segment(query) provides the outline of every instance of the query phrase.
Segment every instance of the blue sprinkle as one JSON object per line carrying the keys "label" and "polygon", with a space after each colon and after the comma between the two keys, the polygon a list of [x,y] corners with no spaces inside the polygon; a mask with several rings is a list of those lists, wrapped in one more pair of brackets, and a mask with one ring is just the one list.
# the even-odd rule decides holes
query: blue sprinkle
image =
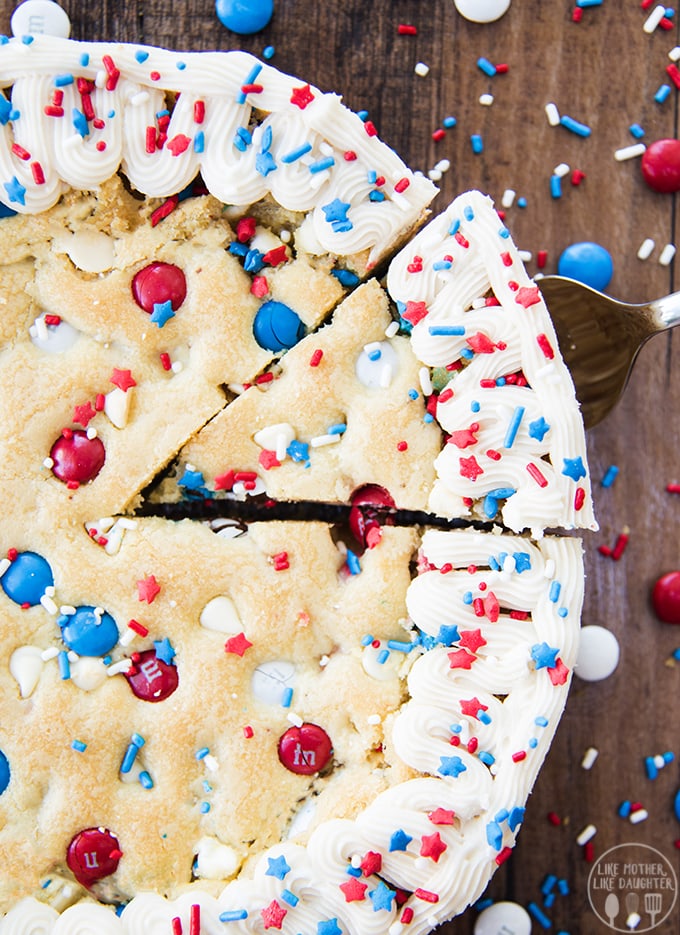
{"label": "blue sprinkle", "polygon": [[657,778],[658,774],[658,770],[656,766],[654,761],[654,757],[649,756],[645,758],[645,769],[646,775],[648,779],[653,780]]}
{"label": "blue sprinkle", "polygon": [[346,869],[347,874],[356,878],[360,877],[362,875],[362,871],[360,867],[354,867],[350,864]]}
{"label": "blue sprinkle", "polygon": [[471,360],[474,356],[474,351],[470,348],[462,348],[460,354],[461,357],[467,360]]}
{"label": "blue sprinkle", "polygon": [[450,129],[456,126],[457,122],[456,118],[452,116],[446,116],[443,121],[443,125],[446,129]]}
{"label": "blue sprinkle", "polygon": [[154,782],[147,770],[142,770],[139,775],[139,781],[143,788],[148,790],[154,788]]}
{"label": "blue sprinkle", "polygon": [[516,806],[511,811],[508,817],[508,826],[513,833],[519,825],[524,821],[525,813],[525,808]]}
{"label": "blue sprinkle", "polygon": [[201,814],[206,814],[210,812],[211,808],[211,807],[210,803],[206,802],[202,802],[200,806],[200,810]]}
{"label": "blue sprinkle", "polygon": [[557,612],[559,617],[562,618],[566,618],[568,615],[568,609],[565,607],[560,607]]}
{"label": "blue sprinkle", "polygon": [[487,725],[491,723],[492,719],[488,712],[481,709],[477,713],[477,719],[482,723]]}
{"label": "blue sprinkle", "polygon": [[486,751],[479,751],[477,755],[479,760],[489,767],[495,763],[495,758],[490,752]]}
{"label": "blue sprinkle", "polygon": [[202,783],[202,787],[205,793],[208,794],[212,792],[213,791],[213,787],[211,785],[207,780],[203,780]]}
{"label": "blue sprinkle", "polygon": [[500,809],[494,817],[494,820],[499,823],[503,823],[510,815],[509,811],[504,808]]}
{"label": "blue sprinkle", "polygon": [[390,654],[388,649],[383,649],[378,653],[377,660],[378,664],[382,665],[386,663],[388,659]]}
{"label": "blue sprinkle", "polygon": [[521,406],[516,407],[507,430],[504,442],[504,447],[511,448],[514,443],[522,420],[525,412],[525,407]]}
{"label": "blue sprinkle", "polygon": [[492,77],[496,74],[497,70],[495,66],[487,59],[484,57],[480,57],[477,61],[477,65],[487,76]]}
{"label": "blue sprinkle", "polygon": [[527,202],[528,204],[526,197],[522,196],[518,198],[516,203],[518,208],[523,209],[527,207]]}
{"label": "blue sprinkle", "polygon": [[224,923],[244,920],[248,918],[248,914],[247,910],[244,909],[240,910],[233,910],[222,912],[219,917],[219,920]]}
{"label": "blue sprinkle", "polygon": [[76,108],[74,108],[72,112],[72,120],[74,128],[79,135],[83,138],[89,134],[89,127],[85,114]]}
{"label": "blue sprinkle", "polygon": [[273,133],[271,125],[268,125],[262,135],[261,144],[261,152],[265,153],[269,151],[271,147],[273,138]]}
{"label": "blue sprinkle", "polygon": [[58,662],[60,677],[63,680],[69,680],[71,676],[70,669],[70,663],[68,657],[68,653],[65,651],[59,651]]}
{"label": "blue sprinkle", "polygon": [[311,143],[305,142],[293,150],[281,157],[281,161],[286,164],[290,164],[298,160],[311,151],[312,147]]}
{"label": "blue sprinkle", "polygon": [[275,49],[272,45],[265,47],[262,54],[265,59],[270,60],[275,55]]}
{"label": "blue sprinkle", "polygon": [[673,762],[675,758],[675,756],[673,752],[669,751],[663,754],[664,763],[669,764]]}
{"label": "blue sprinkle", "polygon": [[126,774],[130,772],[138,754],[139,747],[133,743],[129,743],[120,766],[120,774]]}
{"label": "blue sprinkle", "polygon": [[414,401],[419,398],[419,394],[417,390],[413,388],[411,388],[408,392],[408,394],[407,394],[410,399]]}
{"label": "blue sprinkle", "polygon": [[654,96],[655,102],[660,103],[664,103],[671,93],[671,87],[667,84],[662,84],[658,89]]}
{"label": "blue sprinkle", "polygon": [[205,758],[205,757],[209,755],[210,751],[208,747],[204,747],[195,752],[195,757],[197,760],[201,760]]}
{"label": "blue sprinkle", "polygon": [[374,170],[369,170],[367,174],[367,180],[370,185],[374,185],[377,180],[377,172]]}
{"label": "blue sprinkle", "polygon": [[34,39],[34,37],[30,35],[25,35],[24,37],[23,35],[21,40],[23,44],[27,46],[33,43]]}
{"label": "blue sprinkle", "polygon": [[135,52],[135,56],[136,61],[140,64],[144,63],[149,57],[149,53],[144,50],[139,50]]}
{"label": "blue sprinkle", "polygon": [[80,57],[80,63],[81,67],[85,68],[89,66],[90,58],[89,53],[83,53]]}
{"label": "blue sprinkle", "polygon": [[199,154],[203,153],[205,149],[205,135],[203,131],[198,131],[195,135],[193,144],[195,152]]}
{"label": "blue sprinkle", "polygon": [[645,134],[645,130],[638,123],[634,123],[629,126],[629,131],[635,139],[641,139]]}
{"label": "blue sprinkle", "polygon": [[455,219],[452,223],[448,231],[448,236],[455,236],[458,232],[460,228],[461,223],[459,219]]}
{"label": "blue sprinkle", "polygon": [[556,895],[553,891],[544,897],[543,904],[545,908],[551,908],[555,901]]}
{"label": "blue sprinkle", "polygon": [[631,813],[632,807],[630,800],[624,800],[620,805],[617,811],[618,816],[625,819],[629,817]]}
{"label": "blue sprinkle", "polygon": [[307,462],[309,457],[309,444],[298,440],[294,439],[289,445],[286,451],[287,455],[296,463],[303,462]]}
{"label": "blue sprinkle", "polygon": [[560,116],[560,124],[571,132],[584,138],[590,136],[591,130],[588,126],[575,120],[567,115]]}
{"label": "blue sprinkle", "polygon": [[562,189],[561,180],[560,176],[553,174],[550,179],[550,191],[552,199],[557,199],[561,198],[562,194]]}
{"label": "blue sprinkle", "polygon": [[381,202],[385,201],[385,195],[383,191],[377,190],[372,190],[369,194],[369,200],[373,202]]}
{"label": "blue sprinkle", "polygon": [[619,472],[619,468],[615,465],[611,465],[607,470],[601,482],[601,486],[607,488],[611,487],[615,480]]}
{"label": "blue sprinkle", "polygon": [[[254,84],[257,77],[262,69],[262,64],[256,63],[245,79],[243,85],[245,86]],[[242,104],[246,101],[247,94],[240,90],[236,98],[237,104]]]}
{"label": "blue sprinkle", "polygon": [[311,164],[309,167],[309,171],[313,173],[322,172],[326,169],[329,169],[335,165],[335,159],[331,156],[326,156],[325,159],[319,159]]}
{"label": "blue sprinkle", "polygon": [[492,520],[496,517],[498,510],[497,500],[493,497],[489,495],[485,495],[483,502],[483,512],[488,520]]}
{"label": "blue sprinkle", "polygon": [[463,326],[452,326],[440,325],[438,326],[430,326],[428,330],[431,336],[463,336],[466,332],[466,328]]}
{"label": "blue sprinkle", "polygon": [[466,221],[471,222],[474,218],[474,211],[470,205],[464,207],[464,217]]}
{"label": "blue sprinkle", "polygon": [[510,236],[510,232],[508,228],[504,226],[499,229],[498,233],[500,237],[504,239],[508,239]]}
{"label": "blue sprinkle", "polygon": [[430,413],[426,413],[423,417],[423,421],[427,424],[431,424],[434,420],[434,416]]}
{"label": "blue sprinkle", "polygon": [[145,744],[145,739],[140,735],[134,732],[131,736],[131,742],[138,748],[142,748]]}
{"label": "blue sprinkle", "polygon": [[506,385],[506,378],[504,377],[499,377],[495,379],[495,384],[497,387],[501,387]]}
{"label": "blue sprinkle", "polygon": [[680,648],[676,648],[673,652],[672,655],[673,659],[677,661],[680,661]]}
{"label": "blue sprinkle", "polygon": [[186,68],[186,63],[182,61],[177,61],[176,64],[176,68],[181,71],[185,70]]}
{"label": "blue sprinkle", "polygon": [[360,280],[359,276],[349,270],[343,269],[334,269],[330,273],[337,278],[341,285],[348,287],[352,287],[358,284]]}
{"label": "blue sprinkle", "polygon": [[248,246],[237,241],[232,241],[229,246],[229,252],[233,255],[244,257],[248,252]]}
{"label": "blue sprinkle", "polygon": [[480,411],[481,405],[478,401],[474,400],[470,403],[470,408],[472,412],[476,413]]}
{"label": "blue sprinkle", "polygon": [[401,641],[393,640],[388,640],[387,645],[389,650],[397,651],[405,653],[409,653],[413,648],[415,644],[410,642]]}
{"label": "blue sprinkle", "polygon": [[465,604],[470,605],[473,603],[473,597],[472,592],[468,591],[466,592],[465,592],[462,599]]}
{"label": "blue sprinkle", "polygon": [[347,425],[344,423],[337,423],[329,426],[327,430],[327,434],[332,435],[339,435],[343,434],[347,429]]}
{"label": "blue sprinkle", "polygon": [[535,718],[534,723],[540,727],[544,727],[548,726],[549,720],[544,716],[539,716]]}
{"label": "blue sprinkle", "polygon": [[292,702],[293,692],[292,687],[288,686],[284,688],[282,693],[281,706],[285,708],[290,708]]}
{"label": "blue sprinkle", "polygon": [[553,603],[557,603],[561,590],[561,584],[557,581],[552,581],[549,592],[549,600]]}
{"label": "blue sprinkle", "polygon": [[360,110],[362,111],[357,111],[357,115],[364,123],[368,118],[370,113],[366,110]]}
{"label": "blue sprinkle", "polygon": [[280,894],[282,900],[292,907],[294,907],[299,903],[299,898],[288,889],[283,889]]}
{"label": "blue sprinkle", "polygon": [[530,902],[527,907],[528,911],[534,918],[544,929],[548,929],[551,927],[552,923],[550,919],[540,908],[536,903]]}
{"label": "blue sprinkle", "polygon": [[536,748],[538,744],[538,739],[531,737],[527,745],[532,749]]}
{"label": "blue sprinkle", "polygon": [[576,6],[582,8],[593,7],[597,6],[602,5],[603,0],[576,0]]}
{"label": "blue sprinkle", "polygon": [[471,146],[474,154],[481,154],[484,148],[482,135],[476,134],[472,134],[470,137]]}
{"label": "blue sprinkle", "polygon": [[72,74],[63,74],[55,76],[54,81],[55,87],[64,87],[74,83],[74,78]]}
{"label": "blue sprinkle", "polygon": [[557,876],[553,874],[548,874],[545,879],[541,887],[541,893],[545,896],[552,892],[557,882]]}
{"label": "blue sprinkle", "polygon": [[563,878],[558,880],[557,887],[560,894],[565,896],[569,894],[570,890],[569,885],[567,880]]}
{"label": "blue sprinkle", "polygon": [[361,645],[365,647],[370,645],[374,640],[374,637],[370,634],[366,634],[361,640]]}
{"label": "blue sprinkle", "polygon": [[497,822],[494,821],[487,823],[486,832],[487,843],[497,851],[501,850],[503,839],[503,832],[500,826]]}
{"label": "blue sprinkle", "polygon": [[432,264],[432,269],[435,271],[446,270],[451,269],[453,263],[449,260],[440,260],[442,261],[437,261]]}
{"label": "blue sprinkle", "polygon": [[73,750],[81,753],[85,751],[87,747],[86,743],[78,739],[74,739],[71,745]]}
{"label": "blue sprinkle", "polygon": [[450,729],[453,734],[458,734],[462,732],[462,725],[458,723],[458,724],[451,725]]}

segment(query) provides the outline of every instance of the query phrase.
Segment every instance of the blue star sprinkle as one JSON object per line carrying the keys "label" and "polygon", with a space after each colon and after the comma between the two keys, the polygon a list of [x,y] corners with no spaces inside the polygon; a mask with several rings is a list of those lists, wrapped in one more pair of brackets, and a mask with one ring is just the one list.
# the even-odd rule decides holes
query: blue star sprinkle
{"label": "blue star sprinkle", "polygon": [[10,201],[11,202],[25,205],[25,199],[26,189],[19,181],[15,175],[10,182],[3,183]]}
{"label": "blue star sprinkle", "polygon": [[586,477],[586,470],[581,457],[577,456],[576,458],[564,458],[563,460],[564,466],[562,470],[562,474],[570,477],[575,481]]}
{"label": "blue star sprinkle", "polygon": [[459,756],[442,756],[440,759],[440,765],[437,771],[440,775],[456,777],[467,769],[467,768]]}
{"label": "blue star sprinkle", "polygon": [[405,851],[413,838],[401,829],[397,829],[392,835],[390,839],[389,850],[390,852],[399,851]]}
{"label": "blue star sprinkle", "polygon": [[368,893],[373,905],[373,911],[385,910],[390,911],[392,907],[392,903],[396,897],[396,893],[391,889],[381,880],[376,888]]}
{"label": "blue star sprinkle", "polygon": [[342,201],[336,197],[335,199],[322,207],[326,220],[332,227],[335,232],[343,232],[351,230],[353,226],[347,215],[351,205]]}
{"label": "blue star sprinkle", "polygon": [[535,663],[537,669],[544,668],[554,668],[556,664],[556,660],[559,652],[558,648],[550,647],[546,642],[538,644],[534,644],[531,649],[531,655]]}
{"label": "blue star sprinkle", "polygon": [[273,876],[282,881],[286,875],[291,869],[283,855],[281,855],[275,858],[268,857],[268,867],[264,874],[266,875]]}
{"label": "blue star sprinkle", "polygon": [[151,315],[151,321],[159,327],[160,330],[169,320],[175,316],[175,312],[172,308],[171,300],[168,299],[166,302],[154,304],[153,311]]}
{"label": "blue star sprinkle", "polygon": [[174,649],[169,639],[166,637],[162,640],[158,641],[154,641],[154,646],[157,659],[169,665],[174,664],[173,660],[176,654]]}
{"label": "blue star sprinkle", "polygon": [[542,416],[540,418],[530,423],[528,429],[528,434],[533,438],[541,442],[548,431],[549,431],[551,427]]}

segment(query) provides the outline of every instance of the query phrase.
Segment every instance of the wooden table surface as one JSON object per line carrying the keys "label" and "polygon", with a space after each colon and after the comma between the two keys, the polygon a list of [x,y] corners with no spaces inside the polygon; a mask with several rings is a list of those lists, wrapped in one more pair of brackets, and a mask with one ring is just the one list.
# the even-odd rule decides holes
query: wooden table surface
{"label": "wooden table surface", "polygon": [[[145,42],[179,49],[245,49],[260,55],[268,44],[276,48],[273,64],[326,90],[340,91],[351,108],[368,111],[379,132],[415,169],[429,170],[442,159],[451,160],[434,207],[441,210],[461,190],[480,187],[499,201],[507,188],[526,198],[526,207],[511,206],[505,219],[521,249],[548,252],[546,272],[555,272],[559,253],[570,243],[591,239],[610,250],[615,268],[610,294],[638,302],[673,291],[675,264],[659,265],[660,250],[677,236],[678,197],[653,193],[643,182],[638,159],[617,163],[614,151],[635,142],[628,128],[635,122],[644,127],[646,143],[678,134],[678,97],[675,88],[663,104],[653,98],[667,78],[668,53],[680,40],[680,28],[646,34],[640,0],[610,0],[584,9],[581,23],[572,22],[573,0],[515,0],[507,14],[494,24],[476,25],[462,19],[451,0],[276,0],[274,20],[266,30],[252,37],[238,37],[218,23],[212,0],[64,0],[76,38]],[[680,644],[680,628],[656,621],[649,600],[651,585],[663,573],[680,568],[680,496],[666,492],[666,483],[680,480],[680,418],[680,341],[671,334],[656,338],[643,350],[622,404],[604,423],[587,434],[600,532],[586,535],[587,584],[583,623],[602,625],[617,634],[622,660],[613,677],[594,684],[575,679],[562,725],[534,792],[515,853],[492,881],[489,896],[542,906],[541,885],[548,873],[568,881],[570,895],[559,895],[547,912],[554,932],[589,935],[613,931],[593,914],[587,895],[588,864],[575,837],[590,822],[598,829],[592,840],[596,856],[616,845],[630,842],[655,846],[678,870],[680,827],[672,808],[680,783],[677,759],[653,781],[645,777],[644,757],[670,750],[680,756],[680,665],[672,665],[671,654]],[[543,107],[551,101],[564,113],[592,127],[589,139],[549,125]],[[564,178],[562,198],[551,198],[550,175],[561,162],[586,174],[578,188]],[[599,544],[612,545],[624,526],[631,527],[626,553],[618,563],[597,553]],[[622,800],[640,801],[650,817],[636,826],[616,814]],[[464,935],[473,931],[476,912],[472,910],[440,929],[442,935]],[[508,72],[489,78],[476,66],[479,56],[508,65]],[[677,904],[667,920],[653,929],[659,933],[680,932],[680,909]],[[0,0],[0,31],[8,31],[13,2]],[[458,123],[438,142],[431,135],[450,114]],[[650,259],[637,259],[638,246],[648,237],[657,243]],[[582,755],[591,746],[600,753],[591,771],[581,768]],[[611,489],[599,485],[610,464],[621,470]],[[484,153],[473,155],[470,134],[482,134]],[[417,26],[417,36],[397,34],[400,22]],[[423,78],[413,70],[418,61],[430,66]],[[478,102],[486,91],[494,95],[491,107]],[[643,914],[638,931],[649,931],[649,917]],[[546,820],[549,811],[561,817],[559,827]]]}

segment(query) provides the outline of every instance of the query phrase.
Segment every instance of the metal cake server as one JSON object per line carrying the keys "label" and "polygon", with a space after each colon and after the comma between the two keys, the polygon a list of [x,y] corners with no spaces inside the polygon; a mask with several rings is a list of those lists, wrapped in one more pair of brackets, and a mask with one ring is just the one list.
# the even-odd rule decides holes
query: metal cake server
{"label": "metal cake server", "polygon": [[558,338],[560,350],[573,379],[577,398],[580,402],[586,430],[605,418],[621,397],[638,353],[646,341],[654,335],[680,325],[680,291],[646,304],[632,305],[620,302],[575,280],[558,276],[546,276],[536,282],[547,304]]}

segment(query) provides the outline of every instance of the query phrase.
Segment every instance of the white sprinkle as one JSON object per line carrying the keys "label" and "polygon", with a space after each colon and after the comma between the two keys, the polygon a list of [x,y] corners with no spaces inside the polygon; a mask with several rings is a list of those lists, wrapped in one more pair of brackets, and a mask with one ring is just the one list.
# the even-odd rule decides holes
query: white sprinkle
{"label": "white sprinkle", "polygon": [[435,168],[442,172],[447,172],[450,168],[451,164],[449,159],[442,159],[436,164]]}
{"label": "white sprinkle", "polygon": [[279,238],[283,243],[287,244],[292,240],[292,235],[290,231],[286,229],[282,229],[279,233]]}
{"label": "white sprinkle", "polygon": [[642,243],[639,248],[637,253],[637,257],[642,260],[648,259],[653,251],[655,246],[655,241],[650,238],[646,238]]}
{"label": "white sprinkle", "polygon": [[131,644],[137,635],[132,629],[129,628],[120,636],[119,641],[120,645],[127,647]]}
{"label": "white sprinkle", "polygon": [[353,854],[350,861],[352,868],[356,869],[360,868],[363,861],[362,856],[357,854]]}
{"label": "white sprinkle", "polygon": [[532,251],[520,250],[519,255],[520,259],[525,263],[531,262],[533,256],[531,252]]}
{"label": "white sprinkle", "polygon": [[443,174],[438,169],[434,168],[428,171],[428,178],[432,181],[436,182],[441,180]]}
{"label": "white sprinkle", "polygon": [[480,309],[486,307],[486,301],[484,297],[478,297],[472,300],[471,306],[473,310]]}
{"label": "white sprinkle", "polygon": [[330,156],[334,154],[334,150],[332,146],[328,143],[324,141],[322,141],[319,146],[320,151],[322,155],[326,156]]}
{"label": "white sprinkle", "polygon": [[676,253],[676,249],[675,245],[671,244],[667,244],[663,249],[659,257],[659,264],[663,266],[668,266],[672,261]]}
{"label": "white sprinkle", "polygon": [[385,330],[385,336],[388,338],[392,338],[398,333],[399,329],[399,323],[396,321],[392,321]]}
{"label": "white sprinkle", "polygon": [[52,615],[56,615],[58,611],[58,607],[53,598],[44,593],[40,599],[40,603],[47,612]]}
{"label": "white sprinkle", "polygon": [[61,605],[60,610],[60,614],[68,616],[76,614],[76,608],[72,605]]}
{"label": "white sprinkle", "polygon": [[586,770],[590,770],[594,764],[599,754],[599,752],[595,747],[591,747],[586,750],[581,763],[582,768]]}
{"label": "white sprinkle", "polygon": [[129,101],[134,107],[139,106],[145,103],[149,100],[149,95],[148,91],[144,90],[136,93],[130,96]]}
{"label": "white sprinkle", "polygon": [[369,355],[376,353],[376,351],[378,355],[381,351],[381,346],[379,341],[373,341],[375,342],[370,342],[364,345],[363,348],[364,352]]}
{"label": "white sprinkle", "polygon": [[553,362],[550,362],[540,368],[536,372],[536,376],[538,379],[542,379],[550,377],[553,373],[555,369],[555,366]]}
{"label": "white sprinkle", "polygon": [[680,46],[677,46],[669,51],[668,56],[671,61],[676,62],[680,60]]}
{"label": "white sprinkle", "polygon": [[650,34],[654,32],[665,15],[665,7],[662,5],[657,5],[647,19],[643,25],[643,31],[648,34]]}
{"label": "white sprinkle", "polygon": [[657,769],[660,769],[666,766],[666,761],[662,755],[658,754],[659,755],[654,756],[653,761]]}
{"label": "white sprinkle", "polygon": [[393,371],[392,367],[389,363],[385,363],[380,372],[380,377],[379,381],[380,387],[385,389],[389,387],[392,381],[393,375]]}
{"label": "white sprinkle", "polygon": [[492,94],[488,93],[480,95],[479,100],[480,105],[487,106],[492,105],[494,99]]}
{"label": "white sprinkle", "polygon": [[124,529],[128,530],[137,529],[138,521],[128,518],[122,517],[117,520],[117,524]]}
{"label": "white sprinkle", "polygon": [[640,808],[630,814],[629,818],[630,822],[634,824],[640,823],[648,818],[648,812],[645,808]]}
{"label": "white sprinkle", "polygon": [[568,164],[564,163],[559,163],[553,170],[553,174],[561,178],[565,176],[570,172],[570,168]]}
{"label": "white sprinkle", "polygon": [[636,912],[631,912],[627,917],[625,922],[626,926],[629,930],[633,930],[637,928],[641,920],[641,916]]}
{"label": "white sprinkle", "polygon": [[304,722],[302,718],[298,715],[291,711],[287,716],[287,720],[294,726],[300,728]]}
{"label": "white sprinkle", "polygon": [[[324,667],[328,665],[330,658],[329,656],[324,654],[320,659],[319,662],[320,667]],[[346,552],[346,548],[345,546],[345,550]]]}
{"label": "white sprinkle", "polygon": [[67,653],[67,654],[69,662],[74,663],[76,663],[79,659],[79,658],[78,654],[71,650]]}
{"label": "white sprinkle", "polygon": [[545,578],[552,579],[555,574],[555,568],[556,568],[554,559],[548,559],[545,563],[543,574]]}
{"label": "white sprinkle", "polygon": [[2,577],[12,563],[8,558],[3,558],[0,562],[0,577]]}
{"label": "white sprinkle", "polygon": [[48,457],[46,457],[43,461],[42,463],[45,468],[50,469],[54,466],[54,462],[52,458]]}
{"label": "white sprinkle", "polygon": [[428,367],[422,367],[419,371],[419,378],[421,390],[424,396],[431,396],[433,389],[430,372]]}
{"label": "white sprinkle", "polygon": [[219,766],[218,762],[215,757],[210,754],[208,754],[203,758],[203,762],[207,770],[211,772],[215,772],[218,770]]}
{"label": "white sprinkle", "polygon": [[516,196],[516,190],[508,188],[503,193],[501,201],[502,207],[507,209],[511,207],[513,203]]}
{"label": "white sprinkle", "polygon": [[377,725],[381,723],[381,718],[379,714],[374,714],[367,717],[367,723],[370,725]]}
{"label": "white sprinkle", "polygon": [[615,150],[614,157],[617,161],[623,161],[640,156],[646,151],[646,145],[641,142],[625,147]]}
{"label": "white sprinkle", "polygon": [[555,103],[551,102],[545,105],[545,112],[550,126],[559,126],[560,122],[560,116],[559,111]]}
{"label": "white sprinkle", "polygon": [[59,650],[55,647],[42,651],[41,656],[42,660],[46,662],[51,660],[55,658],[59,655]]}
{"label": "white sprinkle", "polygon": [[91,426],[87,428],[86,434],[87,438],[91,440],[97,437],[97,428]]}
{"label": "white sprinkle", "polygon": [[36,336],[39,340],[43,341],[47,340],[48,336],[48,328],[43,314],[36,319],[34,323],[36,332]]}
{"label": "white sprinkle", "polygon": [[515,572],[516,566],[516,559],[511,555],[509,554],[504,557],[502,568],[503,572],[509,575]]}
{"label": "white sprinkle", "polygon": [[423,62],[418,62],[415,67],[414,70],[417,75],[423,77],[427,76],[430,70],[429,66]]}
{"label": "white sprinkle", "polygon": [[173,361],[171,365],[171,371],[176,374],[181,372],[184,366],[181,361]]}
{"label": "white sprinkle", "polygon": [[123,659],[118,662],[114,663],[106,668],[106,673],[109,678],[129,671],[133,666],[132,660],[128,659]]}
{"label": "white sprinkle", "polygon": [[318,448],[339,443],[342,438],[342,434],[324,434],[326,435],[315,436],[310,441],[311,448]]}
{"label": "white sprinkle", "polygon": [[576,843],[581,846],[584,845],[594,837],[597,831],[596,827],[590,823],[580,832],[576,839]]}

